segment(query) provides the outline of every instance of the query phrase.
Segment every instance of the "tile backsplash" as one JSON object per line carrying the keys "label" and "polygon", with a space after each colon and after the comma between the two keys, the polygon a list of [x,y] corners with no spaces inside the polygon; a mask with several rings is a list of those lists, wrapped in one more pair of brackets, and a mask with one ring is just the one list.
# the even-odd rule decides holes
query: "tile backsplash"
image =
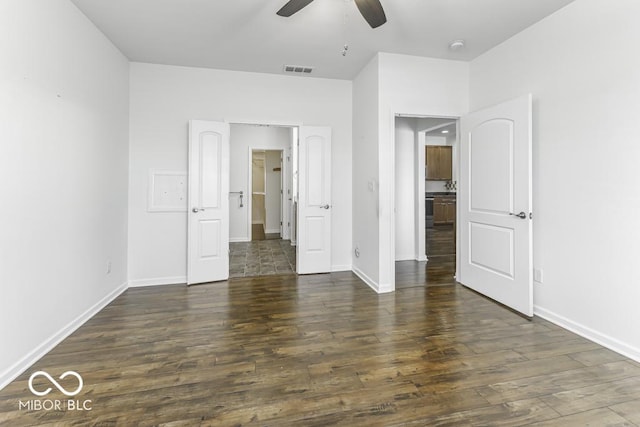
{"label": "tile backsplash", "polygon": [[455,190],[450,190],[446,188],[447,181],[438,181],[426,180],[425,183],[425,192],[455,192]]}

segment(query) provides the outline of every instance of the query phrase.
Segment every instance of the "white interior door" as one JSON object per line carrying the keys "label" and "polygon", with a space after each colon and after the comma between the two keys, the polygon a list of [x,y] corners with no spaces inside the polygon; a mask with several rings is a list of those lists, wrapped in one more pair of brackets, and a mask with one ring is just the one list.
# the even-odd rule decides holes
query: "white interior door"
{"label": "white interior door", "polygon": [[297,247],[297,273],[302,274],[331,272],[331,129],[326,127],[299,127],[298,168],[298,191],[299,195],[298,208]]}
{"label": "white interior door", "polygon": [[527,316],[533,316],[532,241],[532,183],[531,172],[532,122],[532,99],[530,94],[471,114],[461,119],[460,160],[460,185],[458,193],[459,209],[459,230],[461,238],[459,282]]}
{"label": "white interior door", "polygon": [[188,239],[188,265],[187,280],[188,284],[201,283],[228,279],[229,265],[229,203],[228,199],[229,187],[229,125],[225,123],[193,120],[189,122],[189,138]]}

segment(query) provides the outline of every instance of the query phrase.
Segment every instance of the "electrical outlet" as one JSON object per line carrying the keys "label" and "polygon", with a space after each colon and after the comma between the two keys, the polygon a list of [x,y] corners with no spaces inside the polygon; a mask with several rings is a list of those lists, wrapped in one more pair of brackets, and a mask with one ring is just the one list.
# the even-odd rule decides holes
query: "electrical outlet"
{"label": "electrical outlet", "polygon": [[543,270],[541,269],[534,269],[534,281],[538,282],[539,283],[543,283]]}
{"label": "electrical outlet", "polygon": [[111,273],[112,263],[110,260],[107,262],[106,273],[107,275]]}

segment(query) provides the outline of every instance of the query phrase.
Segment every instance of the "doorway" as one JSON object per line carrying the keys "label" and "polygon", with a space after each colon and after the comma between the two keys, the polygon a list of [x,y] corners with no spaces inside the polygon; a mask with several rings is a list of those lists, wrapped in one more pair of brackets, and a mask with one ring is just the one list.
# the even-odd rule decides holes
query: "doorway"
{"label": "doorway", "polygon": [[[190,267],[198,262],[220,261],[209,271],[204,264],[196,277],[194,268],[188,267],[187,284],[201,283],[237,277],[274,274],[306,274],[327,273],[332,270],[331,259],[332,240],[331,225],[332,210],[331,193],[331,128],[319,126],[281,125],[233,123],[191,120],[190,124],[189,141],[189,189],[190,219],[188,230],[188,245],[187,262]],[[280,171],[282,183],[280,239],[258,241],[258,247],[252,247],[252,150],[273,150],[282,152]],[[279,241],[284,257],[280,253],[263,266],[250,256],[267,252],[269,248],[260,248],[260,243]],[[216,217],[205,218],[210,213]],[[204,183],[204,191],[198,183]]]}
{"label": "doorway", "polygon": [[231,199],[230,255],[229,278],[262,276],[280,274],[294,274],[296,270],[296,253],[291,241],[292,227],[291,215],[293,199],[293,167],[292,156],[293,140],[297,133],[297,128],[282,126],[238,124],[231,124],[230,173],[230,185],[232,190],[238,190],[229,197],[241,192],[244,197],[243,203]]}
{"label": "doorway", "polygon": [[425,148],[425,242],[426,256],[429,262],[428,267],[432,281],[449,280],[455,275],[456,258],[457,174],[457,166],[454,161],[457,157],[457,122],[449,121],[425,131]]}
{"label": "doorway", "polygon": [[396,277],[396,288],[419,286],[424,286],[428,276],[430,283],[452,283],[456,267],[456,223],[457,211],[456,207],[457,173],[457,133],[458,124],[456,118],[436,117],[396,116],[395,121],[394,173],[395,185],[395,256],[396,268],[404,273]]}

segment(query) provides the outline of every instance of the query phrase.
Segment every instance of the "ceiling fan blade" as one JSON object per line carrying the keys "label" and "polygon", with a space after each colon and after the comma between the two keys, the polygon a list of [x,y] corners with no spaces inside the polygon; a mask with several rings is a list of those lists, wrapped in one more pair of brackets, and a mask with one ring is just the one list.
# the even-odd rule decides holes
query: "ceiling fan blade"
{"label": "ceiling fan blade", "polygon": [[289,17],[308,5],[314,0],[289,0],[277,13],[277,15],[285,17]]}
{"label": "ceiling fan blade", "polygon": [[383,8],[379,0],[354,0],[360,12],[364,18],[369,24],[372,28],[376,28],[387,22],[386,16],[384,12]]}

